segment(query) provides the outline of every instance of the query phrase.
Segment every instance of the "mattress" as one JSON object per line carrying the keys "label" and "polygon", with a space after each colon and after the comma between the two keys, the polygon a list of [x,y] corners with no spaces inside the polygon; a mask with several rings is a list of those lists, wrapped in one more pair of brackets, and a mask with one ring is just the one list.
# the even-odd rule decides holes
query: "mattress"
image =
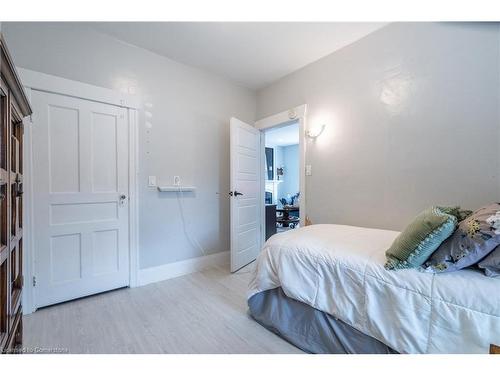
{"label": "mattress", "polygon": [[286,296],[280,287],[254,294],[248,301],[249,310],[252,317],[262,325],[304,351],[309,353],[320,354],[396,354],[396,352],[384,344],[370,336],[364,334],[347,324],[326,313]]}
{"label": "mattress", "polygon": [[500,343],[500,279],[486,277],[479,271],[471,269],[442,274],[432,274],[411,270],[387,271],[383,266],[385,262],[385,252],[399,232],[340,225],[324,225],[309,226],[275,235],[267,241],[257,259],[255,268],[249,287],[248,299],[258,293],[280,287],[287,297],[304,303],[343,321],[361,332],[374,338],[400,353],[488,353],[490,343]]}

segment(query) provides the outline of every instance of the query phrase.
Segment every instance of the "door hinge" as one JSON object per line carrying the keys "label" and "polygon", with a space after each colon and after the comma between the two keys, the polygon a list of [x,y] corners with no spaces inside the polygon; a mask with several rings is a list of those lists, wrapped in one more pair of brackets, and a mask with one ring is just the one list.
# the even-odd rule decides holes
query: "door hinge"
{"label": "door hinge", "polygon": [[36,276],[33,276],[32,281],[33,288],[34,286],[35,288],[37,283]]}

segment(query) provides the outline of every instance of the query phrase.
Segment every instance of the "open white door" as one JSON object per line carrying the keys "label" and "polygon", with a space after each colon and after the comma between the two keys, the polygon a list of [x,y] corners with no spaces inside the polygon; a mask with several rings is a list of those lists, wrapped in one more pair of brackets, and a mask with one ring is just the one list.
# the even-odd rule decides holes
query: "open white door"
{"label": "open white door", "polygon": [[231,271],[234,272],[256,259],[261,245],[261,224],[260,179],[262,170],[260,150],[260,130],[235,118],[231,118],[230,123],[230,168],[231,246]]}

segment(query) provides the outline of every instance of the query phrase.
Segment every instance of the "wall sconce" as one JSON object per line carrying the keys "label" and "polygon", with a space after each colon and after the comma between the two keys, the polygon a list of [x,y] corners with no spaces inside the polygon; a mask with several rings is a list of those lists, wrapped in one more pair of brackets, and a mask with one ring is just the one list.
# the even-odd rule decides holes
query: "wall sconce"
{"label": "wall sconce", "polygon": [[306,136],[312,139],[316,139],[318,137],[322,134],[326,126],[327,125],[323,124],[319,127],[316,127],[312,129],[306,131]]}
{"label": "wall sconce", "polygon": [[280,176],[283,176],[284,174],[284,167],[280,167],[276,169],[277,173],[277,179],[280,180]]}

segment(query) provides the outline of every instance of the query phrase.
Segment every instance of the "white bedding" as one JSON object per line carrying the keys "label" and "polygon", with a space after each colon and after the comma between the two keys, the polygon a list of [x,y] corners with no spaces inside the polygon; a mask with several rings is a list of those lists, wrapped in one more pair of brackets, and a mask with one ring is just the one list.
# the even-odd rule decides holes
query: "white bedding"
{"label": "white bedding", "polygon": [[500,344],[500,278],[487,278],[480,271],[468,270],[436,275],[412,270],[388,271],[384,269],[385,251],[399,233],[392,231],[337,225],[313,225],[275,235],[267,241],[257,260],[256,268],[250,284],[249,297],[259,292],[281,286],[287,296],[330,314],[402,353],[488,353],[490,343]]}

